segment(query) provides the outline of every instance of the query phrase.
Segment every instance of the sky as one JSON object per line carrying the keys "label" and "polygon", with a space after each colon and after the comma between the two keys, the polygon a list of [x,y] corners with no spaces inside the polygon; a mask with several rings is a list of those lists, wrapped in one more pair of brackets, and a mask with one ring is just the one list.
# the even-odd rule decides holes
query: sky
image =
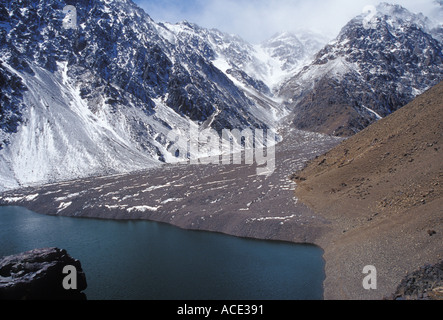
{"label": "sky", "polygon": [[354,17],[362,13],[364,8],[369,5],[375,5],[381,2],[397,3],[416,13],[420,12],[443,23],[443,0],[387,0],[383,1],[375,0],[132,0],[140,6],[157,22],[169,22],[174,23],[185,21],[192,22],[206,28],[216,28],[224,32],[238,35],[252,43],[259,43],[268,39],[276,33],[285,31],[294,32],[301,30],[309,30],[323,34],[328,37],[334,38],[345,24]]}

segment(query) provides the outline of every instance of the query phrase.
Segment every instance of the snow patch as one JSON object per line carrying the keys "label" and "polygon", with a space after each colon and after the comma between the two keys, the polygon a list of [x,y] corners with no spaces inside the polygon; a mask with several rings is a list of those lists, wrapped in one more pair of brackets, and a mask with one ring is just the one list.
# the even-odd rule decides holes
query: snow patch
{"label": "snow patch", "polygon": [[130,213],[134,211],[142,212],[151,211],[155,212],[159,210],[162,207],[158,206],[156,207],[148,206],[133,206],[135,207],[127,208],[126,211]]}
{"label": "snow patch", "polygon": [[69,207],[72,203],[73,202],[61,202],[58,207],[58,209],[57,213],[58,213],[64,210]]}
{"label": "snow patch", "polygon": [[170,198],[168,199],[167,199],[161,202],[161,204],[166,204],[172,202],[177,202],[183,200],[183,198]]}

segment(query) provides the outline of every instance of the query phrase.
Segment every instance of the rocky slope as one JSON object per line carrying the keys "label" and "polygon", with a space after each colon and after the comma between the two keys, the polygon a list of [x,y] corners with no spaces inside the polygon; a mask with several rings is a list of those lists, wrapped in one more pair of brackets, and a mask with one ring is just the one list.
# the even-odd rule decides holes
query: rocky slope
{"label": "rocky slope", "polygon": [[[379,282],[382,287],[372,295],[379,298],[382,292],[393,292],[406,272],[411,272],[426,263],[434,263],[443,257],[443,218],[441,209],[443,204],[443,169],[441,158],[443,124],[441,116],[443,109],[443,83],[440,83],[404,107],[352,137],[325,154],[310,162],[304,169],[293,176],[298,185],[296,192],[299,199],[331,222],[331,233],[323,244],[326,254],[329,288],[336,288],[326,294],[330,296],[339,295],[351,298],[363,296],[361,282],[356,282],[351,286],[346,287],[340,282],[346,274],[355,275],[359,268],[369,265],[378,266],[382,278]],[[340,275],[331,273],[342,270]]]}
{"label": "rocky slope", "polygon": [[414,14],[398,5],[390,5],[385,3],[378,6],[376,15],[368,22],[368,15],[361,15],[351,20],[341,31],[337,38],[324,47],[317,55],[314,61],[281,87],[279,93],[291,100],[290,104],[293,110],[294,123],[297,128],[341,136],[350,136],[360,131],[372,123],[392,113],[443,79],[443,61],[442,44],[438,40],[438,31],[431,29],[431,22],[421,14]]}

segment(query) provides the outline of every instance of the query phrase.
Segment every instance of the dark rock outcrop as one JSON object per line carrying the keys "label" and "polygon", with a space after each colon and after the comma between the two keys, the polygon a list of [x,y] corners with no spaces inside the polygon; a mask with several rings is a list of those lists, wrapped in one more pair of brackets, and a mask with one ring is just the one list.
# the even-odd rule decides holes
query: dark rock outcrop
{"label": "dark rock outcrop", "polygon": [[425,265],[418,270],[406,276],[398,287],[396,293],[388,298],[396,300],[443,300],[443,260],[434,265]]}
{"label": "dark rock outcrop", "polygon": [[[0,300],[86,300],[86,296],[83,292],[87,286],[86,278],[79,261],[71,257],[66,250],[55,248],[45,248],[32,250],[27,252],[0,258]],[[65,266],[71,266],[75,267],[77,273],[76,278],[76,289],[66,290],[63,285],[64,278],[72,276],[69,272],[63,273]]]}

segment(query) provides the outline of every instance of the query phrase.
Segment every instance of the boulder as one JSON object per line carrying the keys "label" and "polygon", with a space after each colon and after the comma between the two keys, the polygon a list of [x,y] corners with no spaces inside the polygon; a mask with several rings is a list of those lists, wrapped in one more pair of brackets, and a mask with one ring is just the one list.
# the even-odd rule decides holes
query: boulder
{"label": "boulder", "polygon": [[69,255],[66,250],[55,248],[43,248],[0,258],[0,300],[86,300],[86,296],[83,292],[87,286],[86,277],[82,269],[80,262]]}

